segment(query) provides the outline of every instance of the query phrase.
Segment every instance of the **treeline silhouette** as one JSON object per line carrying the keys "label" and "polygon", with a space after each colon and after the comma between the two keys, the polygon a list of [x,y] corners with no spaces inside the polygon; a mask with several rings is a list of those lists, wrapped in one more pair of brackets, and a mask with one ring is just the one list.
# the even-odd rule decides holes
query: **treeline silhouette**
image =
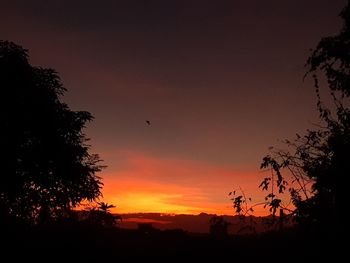
{"label": "treeline silhouette", "polygon": [[320,236],[311,236],[293,229],[288,229],[278,232],[271,232],[255,235],[229,235],[225,236],[205,234],[198,235],[179,230],[160,230],[143,227],[139,229],[126,229],[115,227],[106,227],[101,225],[74,221],[70,220],[66,222],[56,222],[45,225],[37,225],[29,227],[28,225],[18,225],[14,228],[9,227],[2,230],[2,259],[9,259],[13,262],[21,261],[36,262],[102,262],[107,261],[116,262],[120,260],[184,261],[193,260],[211,260],[218,261],[232,259],[232,261],[245,260],[249,262],[256,260],[263,262],[273,262],[277,259],[286,262],[295,262],[301,259],[314,262],[333,255],[328,244],[323,243]]}
{"label": "treeline silhouette", "polygon": [[100,160],[98,155],[89,153],[89,146],[83,130],[87,122],[92,120],[92,115],[88,112],[70,110],[67,104],[61,102],[61,98],[64,94],[65,90],[57,73],[53,70],[33,66],[29,64],[27,50],[11,42],[0,41],[0,73],[1,97],[0,110],[1,114],[0,145],[1,172],[0,197],[0,208],[1,220],[22,221],[31,224],[36,224],[69,216],[72,210],[84,200],[92,201],[100,196],[101,180],[96,174],[103,167],[99,165]]}
{"label": "treeline silhouette", "polygon": [[[350,90],[350,6],[348,1],[347,6],[341,11],[340,16],[343,20],[343,27],[338,35],[330,37],[322,38],[307,60],[305,78],[309,77],[313,80],[316,97],[316,105],[319,115],[319,124],[315,125],[315,129],[308,129],[304,135],[297,134],[295,140],[285,140],[286,149],[275,149],[271,147],[271,153],[263,158],[261,165],[261,169],[271,170],[271,176],[264,178],[259,187],[268,193],[261,204],[268,208],[274,218],[279,210],[281,215],[288,214],[306,231],[315,231],[334,239],[343,233],[347,226],[344,211],[347,206],[348,197],[346,193],[349,187],[345,180],[350,173],[350,110],[349,106]],[[242,189],[230,193],[236,213],[242,215],[247,215],[253,212],[254,205],[248,205],[248,201]],[[289,206],[280,198],[287,190],[290,195],[290,201],[294,207]],[[321,93],[328,94],[327,98],[322,97]]]}

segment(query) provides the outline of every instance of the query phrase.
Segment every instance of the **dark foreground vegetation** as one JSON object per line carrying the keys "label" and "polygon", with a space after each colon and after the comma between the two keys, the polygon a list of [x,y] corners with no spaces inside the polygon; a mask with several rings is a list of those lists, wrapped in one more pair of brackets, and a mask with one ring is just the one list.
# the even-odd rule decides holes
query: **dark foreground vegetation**
{"label": "dark foreground vegetation", "polygon": [[216,261],[222,259],[231,262],[242,260],[249,262],[255,260],[265,262],[315,262],[326,258],[335,262],[342,252],[340,247],[335,246],[338,238],[321,236],[314,233],[308,233],[295,229],[249,236],[238,236],[232,235],[218,238],[208,234],[193,234],[178,230],[171,230],[148,232],[133,230],[95,226],[87,224],[67,223],[59,223],[48,226],[37,226],[33,227],[19,226],[2,229],[3,250],[2,255],[11,262],[22,260],[29,262],[30,260],[48,262],[108,262],[117,262],[121,260],[170,261],[185,261],[191,260],[202,261],[208,259]]}

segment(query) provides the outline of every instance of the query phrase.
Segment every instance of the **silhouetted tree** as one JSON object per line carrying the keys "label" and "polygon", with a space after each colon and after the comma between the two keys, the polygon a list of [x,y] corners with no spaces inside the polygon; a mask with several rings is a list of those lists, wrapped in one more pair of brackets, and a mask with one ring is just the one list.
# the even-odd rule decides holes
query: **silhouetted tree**
{"label": "silhouetted tree", "polygon": [[[321,39],[317,47],[308,59],[307,64],[308,69],[306,76],[312,76],[317,98],[317,106],[321,123],[315,130],[308,130],[305,136],[298,135],[294,141],[285,141],[289,150],[274,150],[271,155],[264,157],[260,168],[270,168],[273,172],[272,176],[264,179],[260,186],[265,190],[269,190],[270,204],[274,211],[281,206],[281,200],[276,196],[288,189],[295,208],[292,212],[300,224],[319,230],[335,233],[345,227],[345,218],[342,214],[347,205],[348,198],[346,194],[349,188],[346,177],[350,175],[350,111],[349,107],[350,87],[350,9],[349,3],[340,14],[344,22],[342,30],[338,35]],[[322,77],[326,80],[332,104],[327,106],[321,97]]]}
{"label": "silhouetted tree", "polygon": [[209,231],[212,236],[219,237],[224,237],[228,235],[228,226],[231,224],[225,220],[224,217],[220,216],[213,216],[210,220],[210,226]]}
{"label": "silhouetted tree", "polygon": [[249,197],[247,198],[243,190],[244,189],[239,188],[238,190],[234,190],[231,192],[229,192],[229,196],[232,198],[230,199],[233,203],[233,207],[235,210],[236,214],[240,216],[241,217],[243,217],[251,215],[254,211],[254,207],[261,204],[250,205],[249,202],[252,202],[252,199]]}
{"label": "silhouetted tree", "polygon": [[117,206],[103,202],[98,202],[99,206],[98,209],[102,211],[107,213],[108,211],[109,213],[111,208],[115,208]]}
{"label": "silhouetted tree", "polygon": [[100,160],[98,154],[89,154],[88,140],[83,132],[86,123],[93,119],[92,115],[85,111],[73,111],[60,100],[66,90],[63,86],[58,75],[54,70],[33,66],[28,62],[28,51],[9,41],[0,41],[0,83],[1,93],[0,112],[1,116],[0,145],[1,176],[0,187],[0,212],[3,219],[5,216],[35,222],[43,221],[61,216],[84,200],[92,201],[100,196],[101,180],[96,174],[103,167],[98,164]]}
{"label": "silhouetted tree", "polygon": [[254,209],[259,206],[268,207],[272,217],[267,217],[263,219],[264,226],[266,231],[275,229],[280,228],[285,224],[287,220],[283,214],[283,210],[280,208],[280,216],[282,213],[283,217],[275,218],[277,207],[282,206],[279,200],[276,207],[276,202],[271,202],[271,192],[266,196],[264,201],[258,202],[253,202],[252,197],[247,197],[245,193],[241,187],[228,193],[232,202],[235,213],[239,216],[238,229],[237,234],[246,233],[256,233],[256,229],[257,223],[254,216]]}
{"label": "silhouetted tree", "polygon": [[108,227],[116,226],[118,222],[118,220],[121,221],[122,219],[121,217],[113,214],[110,211],[111,208],[115,208],[115,206],[104,202],[97,202],[98,206],[99,207],[93,207],[87,210],[87,215],[86,220],[90,223],[96,225]]}

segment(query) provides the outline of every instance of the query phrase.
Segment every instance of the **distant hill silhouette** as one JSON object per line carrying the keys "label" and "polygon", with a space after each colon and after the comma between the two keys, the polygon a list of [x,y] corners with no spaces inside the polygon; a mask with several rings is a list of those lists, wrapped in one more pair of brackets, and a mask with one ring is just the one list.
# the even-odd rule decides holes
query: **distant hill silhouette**
{"label": "distant hill silhouette", "polygon": [[[139,223],[151,223],[156,228],[161,230],[178,229],[182,229],[190,233],[209,233],[210,219],[217,215],[213,214],[201,213],[197,215],[180,214],[172,215],[174,214],[151,213],[129,213],[127,214],[119,214],[123,219],[120,225],[123,228],[136,229]],[[247,217],[244,222],[237,216],[223,215],[224,220],[230,223],[228,230],[228,234],[242,234],[253,233],[253,230],[247,228],[247,226],[254,226],[256,233],[260,233],[269,230],[268,222],[269,217]],[[292,223],[288,223],[287,226],[291,224]]]}

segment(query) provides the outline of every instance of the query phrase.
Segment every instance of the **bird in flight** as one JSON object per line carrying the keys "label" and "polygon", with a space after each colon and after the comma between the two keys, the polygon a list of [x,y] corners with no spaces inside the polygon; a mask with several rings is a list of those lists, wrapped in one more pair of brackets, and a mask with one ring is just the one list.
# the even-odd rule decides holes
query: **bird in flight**
{"label": "bird in flight", "polygon": [[152,123],[148,120],[146,120],[146,123],[149,125]]}

